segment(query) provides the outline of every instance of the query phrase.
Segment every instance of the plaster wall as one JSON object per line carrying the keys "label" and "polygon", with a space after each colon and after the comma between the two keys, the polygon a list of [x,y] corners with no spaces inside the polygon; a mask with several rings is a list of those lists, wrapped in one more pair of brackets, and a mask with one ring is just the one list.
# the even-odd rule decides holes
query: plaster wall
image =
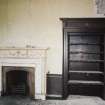
{"label": "plaster wall", "polygon": [[62,54],[63,48],[62,50],[63,45],[62,40],[63,42],[62,35],[62,24],[59,18],[64,17],[89,17],[94,16],[93,10],[94,12],[93,5],[93,0],[0,0],[0,45],[1,47],[6,46],[10,46],[23,47],[27,45],[30,45],[38,47],[49,47],[48,53],[47,56],[47,71],[48,71],[53,74],[61,74],[62,72]]}

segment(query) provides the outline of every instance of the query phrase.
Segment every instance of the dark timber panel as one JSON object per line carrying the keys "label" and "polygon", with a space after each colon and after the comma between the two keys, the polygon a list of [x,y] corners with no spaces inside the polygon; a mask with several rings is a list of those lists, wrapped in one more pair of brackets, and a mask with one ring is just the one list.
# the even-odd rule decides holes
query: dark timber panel
{"label": "dark timber panel", "polygon": [[60,19],[63,21],[63,97],[65,98],[70,94],[90,95],[103,97],[105,100],[105,78],[104,74],[105,70],[104,71],[105,66],[104,59],[105,58],[104,53],[105,43],[104,39],[105,31],[105,18],[64,18]]}
{"label": "dark timber panel", "polygon": [[51,98],[56,99],[54,98],[61,99],[62,97],[62,75],[58,74],[47,74],[47,98]]}

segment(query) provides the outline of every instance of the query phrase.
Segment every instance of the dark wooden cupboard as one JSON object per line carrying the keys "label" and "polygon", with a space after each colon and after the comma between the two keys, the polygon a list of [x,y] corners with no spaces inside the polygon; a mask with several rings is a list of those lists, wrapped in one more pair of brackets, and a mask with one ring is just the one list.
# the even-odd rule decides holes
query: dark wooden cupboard
{"label": "dark wooden cupboard", "polygon": [[69,95],[73,94],[74,95],[82,95],[95,96],[99,96],[105,99],[105,18],[61,18],[61,19],[63,23],[63,97],[65,98]]}

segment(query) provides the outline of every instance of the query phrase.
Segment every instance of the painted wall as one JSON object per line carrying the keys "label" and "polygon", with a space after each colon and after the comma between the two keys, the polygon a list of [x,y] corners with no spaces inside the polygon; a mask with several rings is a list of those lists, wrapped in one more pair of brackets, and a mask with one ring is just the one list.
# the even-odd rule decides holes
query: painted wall
{"label": "painted wall", "polygon": [[62,28],[62,24],[60,20],[58,19],[61,17],[88,17],[93,16],[93,0],[0,0],[0,46],[22,46],[30,45],[38,47],[49,47],[47,59],[47,69],[50,73],[61,74],[62,72]]}

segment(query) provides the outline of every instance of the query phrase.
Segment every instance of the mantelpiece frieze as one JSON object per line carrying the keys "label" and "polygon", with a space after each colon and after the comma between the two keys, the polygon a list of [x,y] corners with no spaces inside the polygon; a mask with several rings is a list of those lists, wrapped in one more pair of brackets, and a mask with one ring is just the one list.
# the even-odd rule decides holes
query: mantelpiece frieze
{"label": "mantelpiece frieze", "polygon": [[47,52],[48,48],[27,48],[23,47],[25,48],[20,47],[22,48],[14,47],[15,48],[9,47],[11,48],[0,48],[0,57],[6,58],[4,57],[8,58],[6,57],[12,58],[10,57],[15,58],[38,58],[41,57],[39,58],[46,57],[45,54],[46,56],[46,50]]}

